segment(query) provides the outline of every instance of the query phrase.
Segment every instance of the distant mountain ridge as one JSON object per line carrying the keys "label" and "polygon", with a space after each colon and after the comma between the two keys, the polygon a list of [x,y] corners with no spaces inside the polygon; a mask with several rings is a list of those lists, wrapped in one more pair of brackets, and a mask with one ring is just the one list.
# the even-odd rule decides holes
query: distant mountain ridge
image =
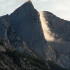
{"label": "distant mountain ridge", "polygon": [[[46,60],[48,60],[52,61],[56,63],[64,68],[70,69],[70,21],[66,21],[57,17],[51,13],[47,11],[38,12],[34,7],[31,1],[28,1],[25,3],[14,11],[14,12],[9,15],[8,15],[1,17],[0,18],[0,38],[4,38],[2,39],[7,40],[8,44],[12,47],[14,47],[9,49],[13,49],[23,53],[24,52],[28,52],[28,53],[36,56],[35,53],[37,54]],[[7,49],[6,47],[5,49]]]}

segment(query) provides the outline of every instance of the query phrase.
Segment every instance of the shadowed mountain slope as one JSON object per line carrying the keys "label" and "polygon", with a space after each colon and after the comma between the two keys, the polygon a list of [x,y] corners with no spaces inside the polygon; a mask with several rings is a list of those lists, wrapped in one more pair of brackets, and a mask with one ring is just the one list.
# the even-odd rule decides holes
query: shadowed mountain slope
{"label": "shadowed mountain slope", "polygon": [[47,45],[47,43],[45,39],[44,38],[41,26],[40,21],[39,14],[37,10],[35,9],[34,8],[31,2],[32,1],[29,1],[27,2],[20,7],[11,14],[10,17],[11,21],[10,19],[11,26],[20,37],[21,39],[22,37],[22,40],[26,42],[30,49],[34,50],[35,52],[39,53],[44,56],[46,56],[44,52],[44,47],[43,46]]}

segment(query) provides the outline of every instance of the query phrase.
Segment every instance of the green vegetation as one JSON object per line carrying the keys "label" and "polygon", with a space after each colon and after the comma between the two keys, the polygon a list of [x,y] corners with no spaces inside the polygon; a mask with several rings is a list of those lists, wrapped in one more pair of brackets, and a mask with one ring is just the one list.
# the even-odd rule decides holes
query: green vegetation
{"label": "green vegetation", "polygon": [[[20,53],[16,51],[13,52],[9,50],[7,50],[6,53],[9,57],[13,58],[14,63],[18,65],[20,68],[21,66],[20,59],[19,59],[20,57],[27,66],[31,65],[34,66],[34,70],[40,70],[38,69],[44,70],[48,70],[47,66],[45,65],[44,60],[41,60],[38,58],[33,57],[33,56],[26,53]],[[26,60],[23,59],[27,58],[26,59]],[[28,63],[29,63],[29,64],[28,65]]]}
{"label": "green vegetation", "polygon": [[[1,59],[4,63],[6,65],[12,70],[16,70],[14,69],[21,70],[66,70],[62,68],[58,65],[50,61],[46,61],[44,60],[33,56],[24,52],[25,53],[20,53],[16,51],[12,51],[7,49],[7,51],[5,52],[1,52],[0,55],[0,61]],[[1,64],[0,65],[2,65],[2,66],[1,70],[7,70],[9,69],[3,68],[3,64]],[[22,60],[22,62],[24,63],[23,66],[24,64],[23,68],[20,60]],[[47,64],[48,62],[48,66]]]}

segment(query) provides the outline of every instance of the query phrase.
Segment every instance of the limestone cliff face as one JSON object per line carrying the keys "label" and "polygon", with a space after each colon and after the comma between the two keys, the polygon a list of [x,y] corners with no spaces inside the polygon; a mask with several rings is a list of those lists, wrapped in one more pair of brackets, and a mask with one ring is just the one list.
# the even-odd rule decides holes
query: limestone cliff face
{"label": "limestone cliff face", "polygon": [[[45,60],[50,60],[55,62],[61,66],[66,68],[70,69],[70,21],[66,21],[57,17],[51,13],[46,11],[38,12],[34,7],[31,1],[29,1],[25,3],[17,9],[11,14],[6,16],[0,17],[0,38],[1,38],[7,41],[12,48],[13,49],[14,49],[20,52],[28,52],[28,53],[33,55],[33,52],[37,53],[37,54],[43,58],[47,59]],[[1,47],[2,49],[2,46]]]}

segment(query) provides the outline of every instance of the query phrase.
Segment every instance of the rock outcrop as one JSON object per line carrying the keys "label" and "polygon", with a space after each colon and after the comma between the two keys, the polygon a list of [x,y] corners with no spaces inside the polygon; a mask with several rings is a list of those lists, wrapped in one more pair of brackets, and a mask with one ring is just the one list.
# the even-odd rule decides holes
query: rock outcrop
{"label": "rock outcrop", "polygon": [[2,38],[6,40],[7,40],[7,30],[9,26],[9,15],[5,15],[5,16],[0,17],[0,38]]}
{"label": "rock outcrop", "polygon": [[[25,3],[17,9],[12,13],[9,15],[4,16],[0,17],[0,44],[1,44],[0,47],[0,51],[7,52],[7,49],[9,49],[13,51],[14,51],[14,50],[22,53],[26,53],[25,52],[35,57],[39,56],[40,57],[43,59],[52,61],[65,68],[70,69],[70,21],[68,21],[61,19],[58,17],[57,17],[51,13],[46,11],[38,12],[34,7],[31,1],[28,1]],[[25,68],[26,66],[24,62],[22,62],[22,58],[21,60],[22,68],[24,64]]]}
{"label": "rock outcrop", "polygon": [[40,17],[39,19],[40,16],[38,12],[34,7],[31,2],[32,1],[29,1],[27,2],[20,7],[11,14],[10,17],[11,21],[10,19],[11,26],[15,32],[16,32],[23,41],[26,42],[30,49],[40,54],[41,54],[41,55],[46,57],[45,53],[44,52],[44,48],[47,44],[46,39],[45,41],[43,33],[40,22]]}
{"label": "rock outcrop", "polygon": [[68,21],[66,21],[57,17],[51,13],[46,11],[42,12],[40,12],[41,24],[43,29],[43,33],[48,45],[48,49],[47,53],[46,53],[48,58],[46,59],[54,61],[63,67],[70,68],[70,54],[69,56],[70,50],[69,51],[70,45],[70,29],[69,31],[70,27],[70,22]]}

